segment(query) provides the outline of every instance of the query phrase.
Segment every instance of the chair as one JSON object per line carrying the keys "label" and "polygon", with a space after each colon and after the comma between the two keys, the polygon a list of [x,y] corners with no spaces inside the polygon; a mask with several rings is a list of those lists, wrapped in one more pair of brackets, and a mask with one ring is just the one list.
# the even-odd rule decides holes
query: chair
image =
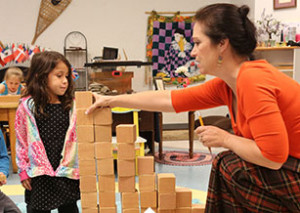
{"label": "chair", "polygon": [[[194,122],[195,118],[194,111],[189,111],[188,114],[188,120],[189,140],[189,157],[192,158],[193,158],[193,149],[194,135],[194,131],[195,123]],[[162,138],[163,128],[163,121],[162,112],[157,112],[156,114],[159,132],[159,140],[158,138],[159,146],[159,159],[162,159],[163,155],[163,142]],[[155,79],[154,77],[154,85],[156,90],[165,90],[163,79],[161,78],[156,77]],[[179,129],[175,127],[176,128],[168,128],[168,130],[174,130]],[[182,127],[180,128],[181,130],[182,128]]]}

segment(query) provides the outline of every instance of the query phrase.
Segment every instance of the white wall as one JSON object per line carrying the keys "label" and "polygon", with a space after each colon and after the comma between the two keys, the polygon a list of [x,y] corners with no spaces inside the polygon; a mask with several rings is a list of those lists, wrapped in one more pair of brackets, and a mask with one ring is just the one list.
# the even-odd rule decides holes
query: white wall
{"label": "white wall", "polygon": [[[67,34],[72,31],[80,31],[87,37],[88,46],[89,60],[95,56],[101,55],[103,46],[118,47],[123,58],[122,49],[124,48],[130,60],[145,60],[145,54],[147,22],[147,18],[146,11],[194,11],[208,4],[215,3],[222,3],[247,4],[252,8],[259,8],[262,6],[255,7],[255,0],[230,0],[226,1],[214,0],[187,0],[185,1],[179,0],[79,0],[73,0],[65,11],[43,33],[36,41],[36,44],[63,53],[64,39]],[[30,44],[33,38],[40,5],[40,1],[34,0],[0,0],[1,16],[6,18],[1,22],[0,39],[4,44],[8,43],[19,42]],[[127,70],[134,70],[133,89],[137,91],[149,90],[149,86],[145,85],[144,80],[144,67],[140,68],[128,67]],[[187,118],[177,117],[173,115],[169,122],[186,122]],[[212,114],[220,113],[224,115],[224,110],[220,110],[216,109]],[[250,17],[254,17],[254,9],[251,9]],[[271,2],[274,0],[267,0]],[[264,4],[259,2],[257,4]]]}

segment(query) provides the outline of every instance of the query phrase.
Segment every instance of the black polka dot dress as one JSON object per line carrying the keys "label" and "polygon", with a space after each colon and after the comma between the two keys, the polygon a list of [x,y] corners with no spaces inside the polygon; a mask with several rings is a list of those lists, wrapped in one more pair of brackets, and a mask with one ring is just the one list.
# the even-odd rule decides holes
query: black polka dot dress
{"label": "black polka dot dress", "polygon": [[[80,197],[79,184],[79,180],[75,180],[63,177],[52,177],[45,175],[31,178],[32,191],[25,190],[25,200],[27,204],[30,204],[32,209],[41,210],[49,210],[58,208],[60,206],[76,202]],[[63,149],[65,137],[69,124],[69,112],[64,111],[61,104],[48,104],[43,111],[49,116],[37,116],[35,117],[41,139],[43,143],[49,160],[55,172],[60,162],[62,158],[61,153]]]}

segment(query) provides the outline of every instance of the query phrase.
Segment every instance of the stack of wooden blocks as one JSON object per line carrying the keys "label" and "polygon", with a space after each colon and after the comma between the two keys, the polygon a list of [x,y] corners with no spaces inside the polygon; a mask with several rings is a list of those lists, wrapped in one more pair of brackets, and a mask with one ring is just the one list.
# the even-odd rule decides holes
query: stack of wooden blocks
{"label": "stack of wooden blocks", "polygon": [[[116,127],[117,144],[118,152],[117,164],[118,178],[118,190],[121,194],[122,213],[136,213],[143,212],[150,207],[154,211],[160,213],[200,213],[204,212],[204,207],[200,205],[192,205],[192,191],[186,188],[176,188],[176,178],[174,174],[157,174],[157,179],[154,170],[154,160],[153,156],[138,156],[137,159],[135,154],[136,128],[135,124],[121,124]],[[78,153],[80,177],[81,203],[83,213],[101,213],[117,213],[116,201],[115,186],[114,161],[112,154],[112,117],[111,110],[107,108],[96,109],[93,114],[87,115],[85,113],[86,109],[92,104],[92,92],[75,92],[76,102],[77,124]],[[135,178],[136,170],[139,176],[139,186],[136,190]]]}

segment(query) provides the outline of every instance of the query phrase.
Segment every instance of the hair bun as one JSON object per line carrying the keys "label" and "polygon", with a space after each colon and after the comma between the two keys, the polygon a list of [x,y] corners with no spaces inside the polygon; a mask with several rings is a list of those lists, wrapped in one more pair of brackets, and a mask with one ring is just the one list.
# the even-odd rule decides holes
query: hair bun
{"label": "hair bun", "polygon": [[250,9],[249,8],[247,5],[244,5],[238,8],[238,12],[240,13],[242,19],[245,19],[246,18],[248,14]]}

